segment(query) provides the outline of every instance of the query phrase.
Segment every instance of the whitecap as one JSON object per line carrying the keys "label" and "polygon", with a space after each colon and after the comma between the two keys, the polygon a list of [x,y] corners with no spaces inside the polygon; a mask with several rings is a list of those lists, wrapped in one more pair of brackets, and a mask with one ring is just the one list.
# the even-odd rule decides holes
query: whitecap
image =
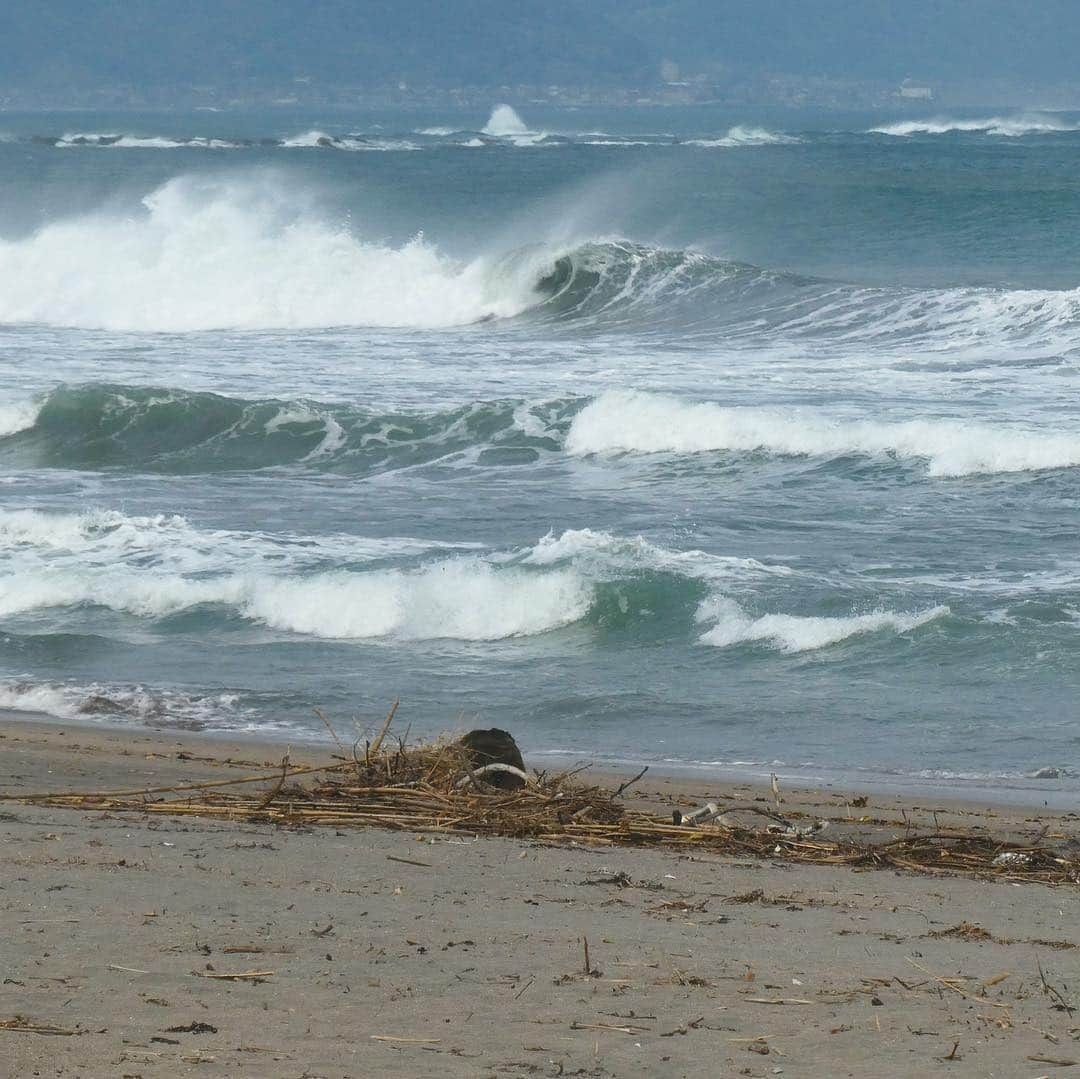
{"label": "whitecap", "polygon": [[836,457],[854,454],[925,460],[931,477],[951,477],[1040,470],[1080,466],[1080,431],[1050,431],[949,419],[917,420],[892,422],[841,418],[816,409],[787,410],[725,406],[636,391],[613,391],[600,395],[576,415],[564,441],[567,452],[577,455],[626,452],[693,454],[714,451],[761,452],[784,456]]}
{"label": "whitecap", "polygon": [[715,595],[703,602],[697,613],[698,623],[712,622],[713,626],[699,637],[700,643],[722,648],[744,643],[765,642],[786,653],[795,653],[820,649],[839,643],[853,636],[890,631],[896,634],[907,634],[932,621],[950,615],[948,606],[939,606],[913,613],[899,613],[883,610],[843,617],[798,616],[786,614],[767,614],[756,618],[750,615],[733,599]]}

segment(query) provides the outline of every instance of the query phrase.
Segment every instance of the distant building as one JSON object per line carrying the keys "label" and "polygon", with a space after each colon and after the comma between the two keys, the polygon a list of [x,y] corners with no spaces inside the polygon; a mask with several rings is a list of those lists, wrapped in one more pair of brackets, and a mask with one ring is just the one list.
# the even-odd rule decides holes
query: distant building
{"label": "distant building", "polygon": [[931,88],[927,86],[915,84],[910,80],[905,80],[900,86],[898,92],[898,96],[905,99],[924,100],[932,100],[933,96],[933,92]]}

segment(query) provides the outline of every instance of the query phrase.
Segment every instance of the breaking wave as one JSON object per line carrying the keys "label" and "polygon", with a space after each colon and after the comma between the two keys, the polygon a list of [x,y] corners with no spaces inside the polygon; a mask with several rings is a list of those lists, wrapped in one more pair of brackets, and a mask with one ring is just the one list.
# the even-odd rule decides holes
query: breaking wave
{"label": "breaking wave", "polygon": [[518,399],[474,402],[433,412],[380,412],[349,405],[306,401],[250,400],[176,389],[91,384],[59,387],[38,402],[12,405],[0,414],[0,462],[15,468],[53,467],[86,470],[124,469],[174,475],[294,467],[361,476],[433,464],[480,467],[526,467],[558,454],[571,455],[736,453],[835,460],[856,456],[906,461],[938,479],[1080,467],[1080,430],[1038,428],[954,419],[880,420],[834,415],[818,408],[734,407],[644,391],[609,391],[592,398],[577,396],[536,401]]}
{"label": "breaking wave", "polygon": [[725,136],[712,139],[705,138],[687,140],[687,145],[705,148],[732,148],[777,145],[788,145],[800,142],[798,138],[758,127],[739,126],[731,127]]}
{"label": "breaking wave", "polygon": [[0,241],[0,323],[37,323],[117,330],[166,331],[373,326],[445,327],[516,314],[534,302],[535,272],[527,265],[494,268],[484,258],[463,263],[446,256],[419,237],[400,247],[365,241],[309,212],[273,177],[245,181],[182,177],[166,183],[144,199],[141,216],[118,219],[103,213],[57,222],[20,241]]}
{"label": "breaking wave", "polygon": [[693,454],[716,451],[833,458],[851,455],[884,456],[926,462],[930,476],[948,477],[1029,471],[1080,466],[1080,431],[1052,432],[949,420],[885,422],[830,417],[816,409],[782,410],[747,407],[731,408],[708,402],[693,402],[664,395],[629,391],[609,391],[589,403],[573,419],[564,444],[570,454],[637,453]]}
{"label": "breaking wave", "polygon": [[933,135],[959,133],[975,133],[1003,137],[1018,137],[1033,135],[1074,132],[1078,130],[1077,126],[1053,115],[1040,113],[1017,116],[999,116],[970,119],[959,119],[946,117],[898,122],[871,129],[869,133],[905,137],[916,135]]}
{"label": "breaking wave", "polygon": [[353,536],[319,537],[200,530],[179,516],[133,517],[112,511],[78,514],[0,510],[0,617],[8,618],[49,609],[96,608],[159,623],[185,612],[218,610],[278,631],[318,638],[493,641],[541,634],[580,622],[607,629],[676,617],[688,623],[709,589],[790,575],[788,568],[697,551],[671,551],[643,540],[582,529],[545,537],[532,547],[507,551],[472,550],[460,545],[405,539],[372,540]]}
{"label": "breaking wave", "polygon": [[657,247],[622,239],[535,243],[458,260],[420,235],[398,246],[363,239],[351,225],[318,212],[272,173],[229,179],[189,176],[176,177],[146,196],[135,214],[120,216],[102,211],[55,222],[22,239],[0,240],[0,325],[27,324],[138,332],[244,331],[346,327],[451,328],[495,321],[516,326],[543,322],[604,331],[714,333],[730,346],[769,338],[803,343],[825,340],[884,349],[946,350],[1002,344],[1059,350],[1080,347],[1080,292],[1055,290],[868,288],[782,273],[692,250]]}
{"label": "breaking wave", "polygon": [[[889,630],[905,634],[949,612],[942,606],[909,615],[884,612],[840,618],[774,614],[752,617],[728,594],[799,576],[789,567],[695,550],[675,551],[643,539],[584,529],[548,535],[531,547],[507,551],[453,550],[453,545],[405,539],[372,540],[353,536],[321,537],[199,530],[181,517],[131,517],[113,511],[79,514],[0,510],[0,617],[8,619],[49,609],[102,609],[157,624],[166,633],[169,619],[193,611],[204,619],[237,618],[280,632],[320,639],[418,641],[445,639],[480,642],[532,637],[579,624],[601,633],[632,631],[638,639],[676,635],[717,647],[764,640],[787,652],[822,648],[854,636]],[[28,687],[0,684],[0,706],[69,714],[84,707]]]}
{"label": "breaking wave", "polygon": [[700,638],[701,643],[720,648],[732,647],[739,644],[764,642],[783,652],[794,653],[821,649],[857,636],[886,632],[906,634],[951,613],[947,606],[938,606],[911,614],[881,611],[844,617],[798,616],[783,614],[767,614],[756,618],[750,615],[735,600],[713,596],[701,604],[696,615],[698,623],[714,623]]}
{"label": "breaking wave", "polygon": [[195,695],[177,691],[151,690],[141,686],[117,686],[95,683],[84,685],[7,681],[0,683],[0,711],[35,713],[84,722],[98,720],[125,721],[190,730],[249,730],[265,732],[268,724],[255,711],[242,705],[238,694],[226,693]]}

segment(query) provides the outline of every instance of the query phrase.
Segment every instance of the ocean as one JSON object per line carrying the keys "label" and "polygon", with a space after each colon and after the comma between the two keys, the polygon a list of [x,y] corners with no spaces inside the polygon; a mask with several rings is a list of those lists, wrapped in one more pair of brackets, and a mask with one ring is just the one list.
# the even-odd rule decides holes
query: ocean
{"label": "ocean", "polygon": [[423,737],[479,724],[512,730],[533,765],[564,759],[889,787],[1008,791],[1066,799],[1080,791],[1080,168],[1080,115],[1061,112],[863,115],[697,108],[581,110],[501,106],[481,112],[0,113],[0,709],[95,722],[327,739],[317,707],[349,741],[376,727],[397,697],[400,727]]}

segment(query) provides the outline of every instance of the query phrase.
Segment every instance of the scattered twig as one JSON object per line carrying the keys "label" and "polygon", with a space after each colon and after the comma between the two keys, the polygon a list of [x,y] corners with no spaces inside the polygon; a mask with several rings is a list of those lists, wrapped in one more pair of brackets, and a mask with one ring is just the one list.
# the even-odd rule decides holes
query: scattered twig
{"label": "scattered twig", "polygon": [[237,981],[242,980],[258,981],[275,975],[276,971],[262,971],[257,970],[235,973],[226,973],[199,971],[191,971],[192,975],[207,979]]}
{"label": "scattered twig", "polygon": [[1065,1010],[1071,1019],[1074,1009],[1065,999],[1063,995],[1053,986],[1049,983],[1041,966],[1041,962],[1037,959],[1037,966],[1044,992],[1059,1003],[1054,1006],[1061,1010]]}
{"label": "scattered twig", "polygon": [[387,860],[418,867],[430,868],[433,864],[417,860],[397,856],[390,854],[386,855]]}
{"label": "scattered twig", "polygon": [[634,777],[622,783],[611,797],[616,798],[620,797],[623,793],[644,776],[649,771],[649,766],[645,765]]}
{"label": "scattered twig", "polygon": [[390,727],[399,705],[399,700],[396,699],[391,707],[381,730],[375,741],[371,746],[369,751],[369,755],[377,755],[384,739]]}

